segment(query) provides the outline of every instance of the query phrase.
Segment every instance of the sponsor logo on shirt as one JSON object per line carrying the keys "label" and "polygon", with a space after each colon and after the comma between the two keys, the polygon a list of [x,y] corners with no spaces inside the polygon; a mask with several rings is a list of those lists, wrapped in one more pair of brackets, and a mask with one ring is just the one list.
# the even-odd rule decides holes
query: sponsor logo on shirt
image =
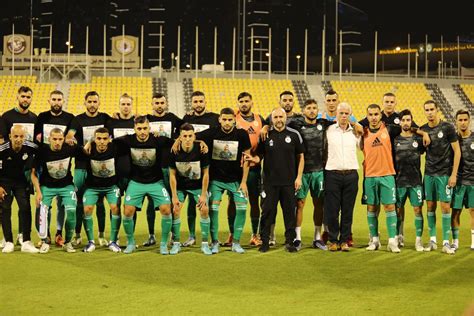
{"label": "sponsor logo on shirt", "polygon": [[372,147],[382,146],[383,145],[379,138],[377,137],[372,143]]}

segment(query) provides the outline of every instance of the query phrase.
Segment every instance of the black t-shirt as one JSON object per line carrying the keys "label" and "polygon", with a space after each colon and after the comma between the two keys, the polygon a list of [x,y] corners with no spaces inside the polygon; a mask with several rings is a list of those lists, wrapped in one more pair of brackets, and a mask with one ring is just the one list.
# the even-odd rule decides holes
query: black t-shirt
{"label": "black t-shirt", "polygon": [[50,131],[54,128],[59,128],[63,131],[64,135],[66,135],[71,125],[72,120],[74,119],[74,115],[70,113],[63,111],[58,115],[56,116],[51,113],[51,111],[46,111],[40,113],[36,122],[34,136],[35,134],[35,142],[37,134],[41,134],[41,143],[49,144],[49,139]]}
{"label": "black t-shirt", "polygon": [[461,158],[460,165],[458,171],[458,178],[457,180],[458,184],[467,185],[471,186],[474,185],[474,133],[471,133],[469,137],[463,138],[460,136],[458,136],[459,141],[461,150]]}
{"label": "black t-shirt", "polygon": [[429,134],[431,142],[426,151],[426,157],[425,174],[432,176],[450,176],[452,171],[454,153],[451,146],[451,143],[456,142],[458,139],[453,125],[444,121],[441,121],[437,126],[432,128],[425,124],[420,128]]}
{"label": "black t-shirt", "polygon": [[91,143],[91,151],[89,157],[89,162],[87,170],[87,174],[86,183],[87,187],[100,188],[109,187],[116,184],[118,179],[117,175],[116,166],[116,159],[117,155],[114,143],[109,143],[107,150],[103,153],[99,153],[95,143]]}
{"label": "black t-shirt", "polygon": [[324,119],[318,119],[315,124],[307,123],[303,116],[302,118],[293,120],[288,126],[297,130],[303,138],[305,150],[304,161],[304,171],[305,173],[309,172],[320,171],[324,169],[326,163],[327,157],[326,151],[327,147],[326,132],[327,128],[335,122],[330,122]]}
{"label": "black t-shirt", "polygon": [[[112,138],[117,138],[126,135],[131,135],[135,134],[134,127],[134,116],[129,119],[120,119],[122,118],[116,119],[112,118],[108,120],[105,127],[109,130],[109,134],[112,135]],[[129,155],[122,155],[116,157],[116,165],[118,174],[124,177],[128,177],[130,173],[130,167],[131,163]]]}
{"label": "black t-shirt", "polygon": [[2,116],[4,123],[4,128],[1,132],[4,139],[7,140],[11,130],[11,127],[18,124],[23,126],[26,130],[27,133],[25,139],[30,141],[34,141],[34,131],[35,125],[37,121],[37,115],[30,111],[25,114],[20,113],[15,107],[5,112]]}
{"label": "black t-shirt", "polygon": [[161,159],[163,148],[169,147],[170,140],[165,137],[155,137],[151,133],[147,141],[143,142],[138,141],[136,135],[127,135],[114,139],[114,142],[119,155],[125,154],[130,157],[131,165],[129,179],[141,183],[153,183],[163,179],[163,176],[161,168]]}
{"label": "black t-shirt", "polygon": [[0,183],[2,186],[7,185],[27,185],[27,181],[24,172],[31,169],[32,167],[37,148],[37,145],[32,142],[25,141],[22,146],[19,152],[15,152],[11,147],[10,141],[0,145]]}
{"label": "black t-shirt", "polygon": [[117,119],[111,118],[107,121],[105,126],[108,130],[110,135],[114,138],[117,138],[126,135],[131,135],[135,133],[134,128],[134,117],[132,117],[128,119],[123,119],[119,118]]}
{"label": "black t-shirt", "polygon": [[176,169],[177,187],[178,190],[193,190],[202,188],[202,170],[209,167],[209,157],[207,153],[205,154],[201,153],[200,147],[199,143],[195,143],[190,153],[180,150],[177,154],[171,153],[169,157],[170,159],[169,169]]}
{"label": "black t-shirt", "polygon": [[[160,117],[153,115],[146,115],[150,123],[150,129],[152,133],[158,133],[159,136],[163,136],[171,139],[175,139],[179,134],[179,129],[183,122],[184,121],[179,118],[174,114],[169,112],[162,117]],[[169,164],[169,154],[171,149],[169,146],[168,150],[163,150],[162,163],[161,168],[168,168]]]}
{"label": "black t-shirt", "polygon": [[186,114],[183,118],[183,122],[189,123],[189,124],[193,125],[194,128],[196,133],[200,132],[209,128],[215,127],[219,126],[219,115],[215,113],[209,112],[207,112],[200,116]]}
{"label": "black t-shirt", "polygon": [[66,143],[64,143],[60,151],[52,151],[49,145],[44,144],[40,144],[35,160],[35,166],[36,170],[42,170],[40,178],[40,185],[52,188],[61,188],[73,184],[73,179],[71,173],[71,162],[72,158],[77,156],[81,150],[81,147],[76,145],[71,146]]}
{"label": "black t-shirt", "polygon": [[[72,121],[70,129],[75,131],[75,138],[79,146],[84,146],[94,135],[95,130],[101,127],[105,127],[106,124],[110,117],[108,114],[99,112],[95,117],[89,117],[85,112],[75,117]],[[87,169],[87,157],[82,154],[76,158],[75,163],[75,169]]]}
{"label": "black t-shirt", "polygon": [[286,127],[283,131],[279,132],[272,128],[269,132],[266,140],[259,143],[258,151],[260,155],[263,155],[263,164],[264,184],[275,186],[286,186],[293,185],[297,175],[298,162],[297,155],[304,153],[305,149],[301,135],[294,129]]}
{"label": "black t-shirt", "polygon": [[244,129],[235,128],[229,133],[223,132],[220,126],[218,127],[211,128],[197,134],[198,139],[204,140],[209,148],[210,157],[211,161],[210,165],[210,179],[228,183],[229,182],[240,182],[242,178],[242,174],[243,170],[241,165],[242,153],[251,148],[250,137]]}
{"label": "black t-shirt", "polygon": [[422,138],[418,135],[414,135],[410,137],[405,137],[398,135],[394,140],[393,150],[395,158],[396,180],[397,187],[413,187],[422,185],[422,177],[420,168],[421,164],[421,156],[425,151]]}

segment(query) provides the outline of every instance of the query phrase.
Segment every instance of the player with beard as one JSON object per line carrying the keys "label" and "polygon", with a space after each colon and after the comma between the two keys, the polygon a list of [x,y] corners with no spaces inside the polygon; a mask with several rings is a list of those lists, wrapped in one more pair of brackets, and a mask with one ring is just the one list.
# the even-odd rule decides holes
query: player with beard
{"label": "player with beard", "polygon": [[[109,115],[98,111],[100,104],[99,94],[95,91],[88,91],[85,96],[85,103],[86,111],[73,119],[71,126],[66,136],[66,142],[71,145],[76,144],[83,146],[92,138],[96,129],[105,126],[110,117]],[[83,217],[83,206],[82,201],[85,188],[85,182],[87,174],[87,157],[80,155],[75,159],[74,182],[77,189],[77,197],[78,195],[77,208],[76,235],[74,239],[74,245],[78,245],[82,243],[81,232]],[[108,243],[104,236],[105,224],[105,209],[103,203],[103,198],[99,198],[96,213],[98,221],[99,231],[99,246],[107,246]]]}
{"label": "player with beard", "polygon": [[[4,139],[8,139],[8,136],[13,125],[20,125],[26,130],[25,140],[33,142],[34,140],[34,127],[37,121],[37,115],[29,110],[32,102],[33,92],[31,88],[24,86],[22,86],[18,89],[17,96],[18,105],[2,114],[2,117],[4,125],[4,129],[0,133],[0,143],[4,143]],[[23,225],[22,220],[22,214],[20,211],[18,222],[19,233],[17,236],[17,244],[22,244],[23,238],[21,229]],[[28,204],[31,209],[31,207],[28,198]]]}
{"label": "player with beard", "polygon": [[[157,134],[157,136],[162,136],[170,138],[176,138],[176,134],[183,121],[172,113],[168,111],[168,103],[165,95],[161,93],[157,93],[153,95],[152,100],[153,114],[147,115],[150,125],[151,133]],[[142,244],[145,246],[150,246],[156,244],[154,229],[156,214],[153,205],[149,200],[147,211],[147,220],[149,233],[149,237],[147,241]],[[161,164],[165,187],[170,193],[169,176],[169,162],[170,148],[164,148]],[[160,133],[160,127],[163,128],[164,133]]]}
{"label": "player with beard", "polygon": [[431,139],[431,144],[427,147],[426,154],[424,182],[424,188],[427,205],[427,213],[428,225],[430,236],[430,242],[424,251],[432,251],[437,249],[436,230],[436,213],[437,201],[440,201],[442,216],[442,227],[443,245],[442,252],[448,254],[452,254],[456,253],[449,243],[449,238],[451,227],[451,213],[452,189],[456,186],[461,154],[459,143],[454,127],[450,123],[440,120],[438,112],[438,106],[433,100],[429,100],[424,103],[424,112],[428,122],[420,128],[429,134]]}
{"label": "player with beard", "polygon": [[[50,97],[48,100],[50,107],[50,111],[41,112],[38,116],[37,122],[35,125],[35,140],[39,143],[49,144],[49,137],[50,131],[54,128],[58,128],[62,130],[64,134],[66,134],[74,117],[74,115],[63,110],[64,96],[62,92],[58,90],[55,90],[50,93]],[[64,240],[62,234],[62,230],[64,223],[65,212],[62,202],[58,199],[57,218],[57,229],[55,237],[55,241],[56,245],[62,247],[64,244]],[[48,233],[49,235],[49,228]]]}
{"label": "player with beard", "polygon": [[[220,126],[208,129],[197,134],[197,138],[205,141],[211,153],[210,168],[209,203],[211,211],[211,228],[212,244],[211,251],[215,254],[219,252],[218,232],[219,222],[219,208],[224,191],[233,196],[233,200],[236,206],[236,214],[234,224],[234,232],[232,246],[232,251],[238,253],[245,253],[244,249],[240,246],[240,238],[244,227],[248,200],[247,179],[248,178],[249,166],[248,162],[242,163],[243,159],[241,155],[250,156],[251,143],[248,133],[242,129],[236,128],[235,123],[235,112],[230,108],[223,108],[220,113],[219,120]],[[220,155],[227,145],[231,155],[224,158]]]}
{"label": "player with beard", "polygon": [[463,207],[468,208],[470,212],[471,220],[471,244],[470,249],[474,251],[474,134],[471,132],[470,125],[471,120],[469,112],[465,110],[459,110],[456,114],[456,124],[458,132],[458,138],[461,150],[461,160],[458,173],[457,185],[454,190],[452,205],[452,229],[453,241],[452,246],[456,251],[459,247],[459,238],[460,216]]}
{"label": "player with beard", "polygon": [[[219,115],[215,113],[206,111],[206,101],[204,93],[200,91],[194,91],[191,96],[191,100],[192,112],[187,114],[183,118],[183,122],[188,123],[192,125],[196,133],[211,128],[219,126]],[[195,237],[196,207],[194,200],[190,199],[188,204],[187,215],[189,234],[188,240],[183,243],[183,246],[186,247],[196,244]]]}
{"label": "player with beard", "polygon": [[[422,212],[423,198],[422,177],[420,168],[421,162],[421,155],[426,151],[421,137],[412,132],[412,113],[408,110],[403,110],[399,115],[400,118],[401,134],[395,137],[393,150],[395,158],[396,178],[396,185],[397,209],[398,217],[403,220],[405,216],[405,204],[408,197],[414,210],[415,218],[414,222],[416,233],[415,247],[416,251],[421,252],[424,250],[422,242],[423,224],[423,217]],[[400,223],[397,221],[398,239],[399,246],[402,246],[403,234],[400,228]]]}
{"label": "player with beard", "polygon": [[[399,125],[401,118],[399,113],[395,111],[396,106],[397,102],[395,94],[391,93],[392,92],[388,92],[383,95],[382,102],[382,108],[383,106],[382,115],[382,122],[386,125]],[[364,118],[358,123],[365,127],[369,126],[369,122],[367,118]]]}
{"label": "player with beard", "polygon": [[162,153],[164,148],[169,148],[170,139],[163,137],[156,137],[150,133],[150,128],[148,120],[146,116],[139,116],[135,118],[135,135],[127,135],[114,139],[115,146],[118,150],[119,155],[127,154],[131,161],[131,166],[130,179],[126,191],[125,203],[123,221],[123,225],[127,238],[128,244],[123,253],[129,254],[135,251],[136,245],[134,234],[134,229],[133,216],[137,209],[142,207],[144,197],[147,195],[151,197],[153,201],[153,205],[158,208],[162,216],[161,223],[162,231],[160,247],[160,253],[164,255],[169,254],[167,243],[168,237],[172,227],[172,222],[170,200],[168,193],[164,185],[160,162]]}
{"label": "player with beard", "polygon": [[315,231],[312,246],[318,249],[327,250],[327,247],[322,240],[322,232],[324,193],[324,168],[326,161],[326,129],[334,123],[323,119],[317,119],[318,113],[318,105],[314,99],[309,99],[304,102],[303,114],[304,118],[292,121],[288,126],[297,130],[303,138],[305,147],[304,162],[304,168],[301,188],[297,193],[296,234],[296,238],[294,242],[295,247],[299,250],[301,247],[301,227],[303,219],[303,212],[307,195],[310,190],[314,207],[313,218],[313,222],[315,226]]}
{"label": "player with beard", "polygon": [[[261,115],[252,112],[253,106],[252,96],[247,92],[242,92],[237,96],[238,104],[238,110],[236,114],[236,126],[247,131],[251,142],[250,156],[257,156],[257,149],[261,130],[266,123],[264,119]],[[247,180],[248,193],[250,208],[250,214],[252,229],[252,234],[250,242],[250,245],[261,246],[261,241],[258,234],[260,215],[259,197],[260,193],[261,171],[261,163],[255,164],[251,163]],[[235,204],[232,199],[229,204],[228,213],[228,222],[231,234],[233,233],[233,225],[235,218]],[[232,234],[227,242],[231,247],[232,239]]]}

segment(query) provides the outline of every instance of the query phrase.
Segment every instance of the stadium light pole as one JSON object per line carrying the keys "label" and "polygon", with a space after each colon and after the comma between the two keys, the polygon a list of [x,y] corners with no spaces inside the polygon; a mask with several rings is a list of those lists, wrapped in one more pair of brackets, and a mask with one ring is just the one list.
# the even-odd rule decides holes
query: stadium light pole
{"label": "stadium light pole", "polygon": [[289,76],[289,28],[287,28],[286,31],[286,80],[288,80]]}
{"label": "stadium light pole", "polygon": [[460,43],[459,36],[457,36],[457,62],[458,74],[458,78],[462,77],[461,76],[461,71],[460,54]]}
{"label": "stadium light pole", "polygon": [[48,80],[51,80],[51,71],[52,53],[52,24],[50,24],[49,44],[49,50],[48,63],[49,61],[48,68]]}
{"label": "stadium light pole", "polygon": [[443,77],[444,71],[444,55],[443,48],[444,50],[443,39],[443,35],[441,35],[440,43],[441,45],[441,77]]}
{"label": "stadium light pole", "polygon": [[429,77],[428,76],[428,36],[426,33],[425,38],[425,78]]}
{"label": "stadium light pole", "polygon": [[342,46],[342,31],[340,31],[339,36],[339,81],[343,80],[342,79]]}
{"label": "stadium light pole", "polygon": [[214,58],[213,62],[214,66],[214,73],[213,75],[215,79],[217,75],[217,28],[215,25],[214,30]]}
{"label": "stadium light pole", "polygon": [[271,28],[269,28],[269,32],[268,36],[269,40],[268,48],[268,52],[266,55],[268,58],[268,78],[270,81],[271,77],[271,64],[272,50],[271,45],[272,47],[272,35]]}
{"label": "stadium light pole", "polygon": [[198,76],[198,57],[199,49],[198,51],[199,45],[199,28],[200,27],[196,26],[195,31],[195,77],[197,80]]}
{"label": "stadium light pole", "polygon": [[326,31],[325,27],[323,27],[322,34],[322,51],[321,66],[322,72],[321,70],[322,76],[322,81],[326,80],[325,79],[325,56],[326,52],[325,47],[325,41]]}
{"label": "stadium light pole", "polygon": [[305,36],[304,53],[304,69],[303,71],[304,77],[305,82],[307,78],[307,67],[308,45],[308,31],[309,30],[305,29]]}
{"label": "stadium light pole", "polygon": [[297,63],[297,75],[301,74],[300,73],[300,63],[301,55],[297,54],[299,55],[296,55]]}
{"label": "stadium light pole", "polygon": [[374,82],[378,81],[377,80],[377,61],[378,49],[377,47],[378,33],[379,32],[375,31],[375,39],[374,56]]}
{"label": "stadium light pole", "polygon": [[408,51],[407,68],[407,76],[410,77],[410,72],[411,68],[410,61],[411,56],[410,51],[411,47],[410,46],[410,35],[408,32]]}
{"label": "stadium light pole", "polygon": [[144,27],[145,26],[141,25],[141,30],[140,47],[140,77],[143,77],[143,62],[144,40]]}
{"label": "stadium light pole", "polygon": [[254,31],[252,26],[251,31],[251,41],[250,46],[251,44],[250,51],[250,79],[253,79],[253,58],[254,58],[253,54],[254,48]]}
{"label": "stadium light pole", "polygon": [[33,48],[34,34],[33,23],[30,23],[30,34],[31,32],[30,39],[30,76],[32,76],[33,72]]}
{"label": "stadium light pole", "polygon": [[68,28],[68,34],[67,51],[67,60],[68,66],[69,68],[70,61],[70,57],[71,41],[71,24],[69,21]]}
{"label": "stadium light pole", "polygon": [[235,76],[235,58],[236,40],[236,29],[234,26],[233,31],[232,48],[232,78],[236,77]]}
{"label": "stadium light pole", "polygon": [[162,76],[162,38],[163,34],[162,29],[162,25],[160,25],[159,43],[159,57],[158,64],[159,70],[158,68],[159,78],[163,77]]}
{"label": "stadium light pole", "polygon": [[122,58],[122,62],[121,60],[122,68],[122,77],[124,77],[125,69],[125,64],[124,57],[125,51],[124,47],[125,41],[125,26],[123,23],[122,28],[122,48],[121,46],[122,54],[121,52]]}
{"label": "stadium light pole", "polygon": [[338,55],[338,4],[339,6],[338,0],[336,0],[335,3],[335,55]]}
{"label": "stadium light pole", "polygon": [[181,38],[180,24],[179,26],[178,24],[178,28],[177,33],[178,31],[177,38],[177,53],[175,59],[176,57],[176,73],[177,73],[176,77],[178,82],[180,81],[180,54],[181,54],[180,50],[181,42],[180,44]]}
{"label": "stadium light pole", "polygon": [[103,76],[106,77],[106,66],[107,60],[106,56],[107,44],[106,33],[107,33],[106,29],[106,25],[104,23],[103,28]]}
{"label": "stadium light pole", "polygon": [[16,25],[12,24],[12,42],[11,46],[12,64],[12,76],[16,75],[15,74],[15,51],[14,47],[15,33],[15,26]]}
{"label": "stadium light pole", "polygon": [[89,81],[89,26],[86,26],[86,42],[85,49],[86,67],[86,73],[85,78],[86,76],[86,81]]}
{"label": "stadium light pole", "polygon": [[418,64],[419,54],[417,49],[415,56],[415,78],[418,78]]}

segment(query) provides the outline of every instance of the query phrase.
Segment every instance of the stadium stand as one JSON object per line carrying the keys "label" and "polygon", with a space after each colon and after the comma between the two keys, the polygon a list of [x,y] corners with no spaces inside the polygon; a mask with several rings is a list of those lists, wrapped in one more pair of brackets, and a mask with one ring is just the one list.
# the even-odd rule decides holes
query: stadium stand
{"label": "stadium stand", "polygon": [[[240,92],[246,91],[250,93],[253,97],[255,111],[265,115],[271,112],[278,104],[280,92],[287,90],[292,91],[296,96],[298,93],[290,80],[244,79],[218,78],[199,78],[197,79],[188,79],[183,81],[186,109],[190,110],[190,94],[195,90],[203,91],[206,95],[208,111],[219,112],[222,107],[235,107],[237,102],[236,98]],[[294,107],[297,112],[301,110],[299,98],[296,98]],[[310,96],[306,86],[306,93],[302,87],[299,94]]]}
{"label": "stadium stand", "polygon": [[452,107],[449,103],[437,84],[433,83],[426,83],[425,85],[426,89],[430,92],[432,98],[438,105],[442,111],[443,114],[446,119],[452,122],[454,122],[454,114],[453,116],[454,111]]}
{"label": "stadium stand", "polygon": [[453,84],[453,88],[456,92],[462,101],[464,106],[470,111],[472,117],[473,115],[474,117],[474,107],[472,103],[472,100],[474,100],[474,85],[464,84],[458,85],[460,84]]}
{"label": "stadium stand", "polygon": [[53,83],[37,83],[37,78],[34,76],[19,75],[17,76],[0,76],[0,107],[2,113],[10,109],[17,104],[16,97],[19,86],[29,86],[33,91],[33,100],[31,106],[32,111],[37,114],[50,108],[50,107],[46,100],[49,98],[49,93],[55,89],[56,85]]}
{"label": "stadium stand", "polygon": [[299,104],[303,105],[305,101],[311,97],[308,87],[305,81],[303,80],[292,80],[293,87],[297,97]]}
{"label": "stadium stand", "polygon": [[151,112],[151,102],[153,89],[152,78],[148,77],[93,77],[91,83],[72,83],[70,87],[68,105],[67,110],[75,115],[84,112],[84,95],[89,91],[94,90],[99,93],[101,100],[100,110],[103,112],[112,113],[117,111],[120,96],[125,93],[131,95],[134,99],[135,112],[143,114]]}
{"label": "stadium stand", "polygon": [[410,108],[416,122],[424,122],[425,120],[422,106],[425,101],[432,98],[426,88],[422,83],[390,82],[377,82],[355,81],[333,81],[329,83],[323,83],[323,88],[327,89],[332,87],[339,95],[339,101],[348,102],[352,106],[354,115],[358,118],[363,118],[366,114],[366,107],[371,103],[381,104],[383,94],[389,92],[394,93],[397,97],[397,106],[396,110],[400,111],[406,108]]}

